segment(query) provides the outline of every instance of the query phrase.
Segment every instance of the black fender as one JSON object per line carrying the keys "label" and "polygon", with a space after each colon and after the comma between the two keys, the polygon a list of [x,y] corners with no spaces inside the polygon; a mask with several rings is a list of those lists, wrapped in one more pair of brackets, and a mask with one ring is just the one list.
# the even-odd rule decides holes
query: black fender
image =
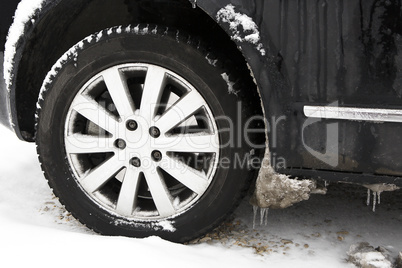
{"label": "black fender", "polygon": [[[276,108],[279,102],[277,101],[280,96],[275,96],[285,92],[286,83],[284,78],[280,73],[278,67],[278,58],[272,53],[269,43],[269,37],[260,30],[262,21],[262,15],[259,11],[264,0],[252,1],[233,1],[227,0],[223,1],[209,0],[204,1],[196,1],[196,8],[200,9],[204,12],[225,30],[229,37],[233,37],[233,30],[230,29],[229,23],[219,18],[218,12],[228,6],[231,5],[236,13],[244,15],[250,18],[256,24],[260,37],[260,41],[255,44],[251,42],[237,40],[232,38],[243,55],[248,64],[260,92],[265,107],[265,111],[267,118],[276,114],[283,114],[283,108]],[[18,122],[16,90],[18,72],[22,58],[27,48],[27,42],[36,31],[42,19],[46,17],[51,12],[60,4],[66,2],[63,0],[44,0],[40,9],[36,9],[30,20],[26,22],[25,26],[24,35],[20,37],[16,45],[16,50],[13,59],[13,66],[10,75],[10,81],[7,86],[9,92],[10,110],[11,121],[15,132],[20,139],[25,140],[31,140],[34,138],[20,129]],[[251,33],[244,30],[239,26],[239,34],[244,37]],[[82,1],[82,6],[84,6],[86,1]],[[275,92],[271,92],[273,88],[276,88]],[[191,1],[187,4],[192,5]]]}
{"label": "black fender", "polygon": [[[221,1],[211,0],[209,1],[200,1],[196,3],[202,9],[222,27],[237,45],[239,49],[242,53],[250,68],[253,76],[258,87],[262,98],[267,119],[286,110],[286,106],[278,106],[278,100],[283,100],[279,103],[287,103],[286,98],[290,88],[286,79],[280,70],[281,58],[277,56],[272,48],[271,39],[268,32],[264,28],[263,19],[263,14],[264,0],[249,1],[245,0],[237,1],[229,1],[231,0]],[[246,41],[240,41],[233,37],[233,32],[230,28],[229,23],[219,19],[218,13],[229,6],[232,6],[235,12],[240,15],[244,15],[250,18],[256,24],[260,39],[256,44]],[[239,27],[239,35],[243,38],[251,32],[244,31]]]}
{"label": "black fender", "polygon": [[[25,22],[24,29],[15,44],[15,51],[10,59],[12,63],[12,66],[10,70],[3,70],[3,72],[9,72],[5,75],[9,76],[9,81],[0,81],[1,82],[8,82],[3,85],[5,86],[0,95],[3,115],[1,119],[2,123],[16,134],[19,139],[27,141],[32,141],[32,137],[23,133],[20,128],[17,111],[16,84],[16,79],[22,56],[29,38],[32,35],[41,19],[57,5],[62,0],[44,0],[38,8],[31,13],[30,19]],[[15,6],[18,1],[14,1]]]}

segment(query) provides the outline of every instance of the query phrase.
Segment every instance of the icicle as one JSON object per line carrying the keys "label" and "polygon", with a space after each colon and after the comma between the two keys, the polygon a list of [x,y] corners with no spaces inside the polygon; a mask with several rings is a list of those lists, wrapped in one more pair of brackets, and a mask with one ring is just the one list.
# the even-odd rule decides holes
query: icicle
{"label": "icicle", "polygon": [[265,214],[265,226],[266,226],[268,222],[268,218],[269,208],[267,208]]}
{"label": "icicle", "polygon": [[268,223],[268,216],[269,208],[260,208],[257,206],[253,206],[253,229],[255,229],[256,222],[258,211],[259,208],[260,210],[260,225],[267,225]]}
{"label": "icicle", "polygon": [[264,216],[265,212],[265,210],[266,209],[262,208],[260,210],[260,225],[264,224],[263,223]]}
{"label": "icicle", "polygon": [[380,204],[381,200],[381,192],[377,192],[378,198],[378,204]]}
{"label": "icicle", "polygon": [[264,219],[265,221],[265,225],[267,225],[267,221],[268,213],[269,209],[267,208],[261,208],[260,211],[260,225],[263,225],[264,223]]}
{"label": "icicle", "polygon": [[373,192],[373,212],[375,212],[376,205],[377,199],[376,201],[377,197],[377,193],[375,192]]}
{"label": "icicle", "polygon": [[370,196],[371,192],[370,194],[370,189],[367,189],[367,199],[366,203],[368,207],[370,204]]}
{"label": "icicle", "polygon": [[254,212],[253,219],[253,229],[255,229],[256,217],[257,217],[258,209],[260,207],[256,206],[253,206],[253,214]]}

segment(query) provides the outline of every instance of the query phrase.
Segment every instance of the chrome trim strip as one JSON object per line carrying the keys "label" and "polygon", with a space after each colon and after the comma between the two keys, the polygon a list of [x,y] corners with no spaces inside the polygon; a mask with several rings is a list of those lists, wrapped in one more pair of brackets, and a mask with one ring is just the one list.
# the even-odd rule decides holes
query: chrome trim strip
{"label": "chrome trim strip", "polygon": [[363,108],[345,107],[323,106],[304,106],[304,113],[306,117],[318,118],[333,119],[337,119],[359,121],[387,122],[397,122],[402,123],[402,110],[390,109],[379,109]]}

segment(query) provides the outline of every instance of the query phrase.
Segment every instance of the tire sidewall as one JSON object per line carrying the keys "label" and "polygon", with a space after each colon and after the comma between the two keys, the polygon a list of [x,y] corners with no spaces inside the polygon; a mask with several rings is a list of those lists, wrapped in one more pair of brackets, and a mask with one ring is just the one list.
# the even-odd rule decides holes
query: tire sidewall
{"label": "tire sidewall", "polygon": [[[147,63],[161,66],[178,74],[192,84],[205,99],[215,117],[223,117],[232,118],[234,123],[237,115],[236,107],[237,97],[233,94],[228,94],[228,85],[220,75],[225,71],[218,66],[211,65],[202,53],[191,45],[171,37],[154,34],[113,33],[97,41],[87,42],[72,56],[64,63],[50,84],[46,84],[46,92],[39,115],[37,127],[37,138],[38,150],[44,171],[50,185],[60,200],[73,215],[89,227],[101,233],[109,235],[121,235],[139,237],[155,235],[174,241],[183,242],[193,238],[215,226],[230,211],[237,201],[245,183],[245,179],[250,175],[246,168],[240,169],[218,167],[214,177],[208,189],[200,199],[189,209],[184,213],[168,219],[176,231],[166,231],[157,221],[132,221],[114,214],[100,206],[81,188],[71,169],[67,159],[64,144],[64,127],[69,108],[75,96],[85,83],[98,73],[110,67],[127,63]],[[234,160],[236,155],[243,160],[250,148],[239,148],[226,146],[220,150],[220,157]],[[220,132],[219,137],[222,145],[234,137],[229,132]],[[219,130],[230,128],[229,123],[219,119],[216,123]]]}

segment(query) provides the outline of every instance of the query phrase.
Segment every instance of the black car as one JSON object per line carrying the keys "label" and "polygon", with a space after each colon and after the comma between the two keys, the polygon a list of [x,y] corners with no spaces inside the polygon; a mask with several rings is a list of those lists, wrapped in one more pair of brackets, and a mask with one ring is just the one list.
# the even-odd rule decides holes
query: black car
{"label": "black car", "polygon": [[155,235],[174,241],[185,242],[203,234],[215,227],[230,214],[257,178],[257,187],[251,203],[266,208],[282,208],[304,199],[318,188],[314,180],[350,182],[363,185],[375,192],[398,189],[402,184],[402,16],[400,0],[323,0],[319,1],[209,0],[7,0],[2,2],[0,10],[1,56],[4,76],[0,93],[0,121],[24,141],[35,142],[43,171],[56,196],[75,217],[90,228],[102,234],[140,237]]}

